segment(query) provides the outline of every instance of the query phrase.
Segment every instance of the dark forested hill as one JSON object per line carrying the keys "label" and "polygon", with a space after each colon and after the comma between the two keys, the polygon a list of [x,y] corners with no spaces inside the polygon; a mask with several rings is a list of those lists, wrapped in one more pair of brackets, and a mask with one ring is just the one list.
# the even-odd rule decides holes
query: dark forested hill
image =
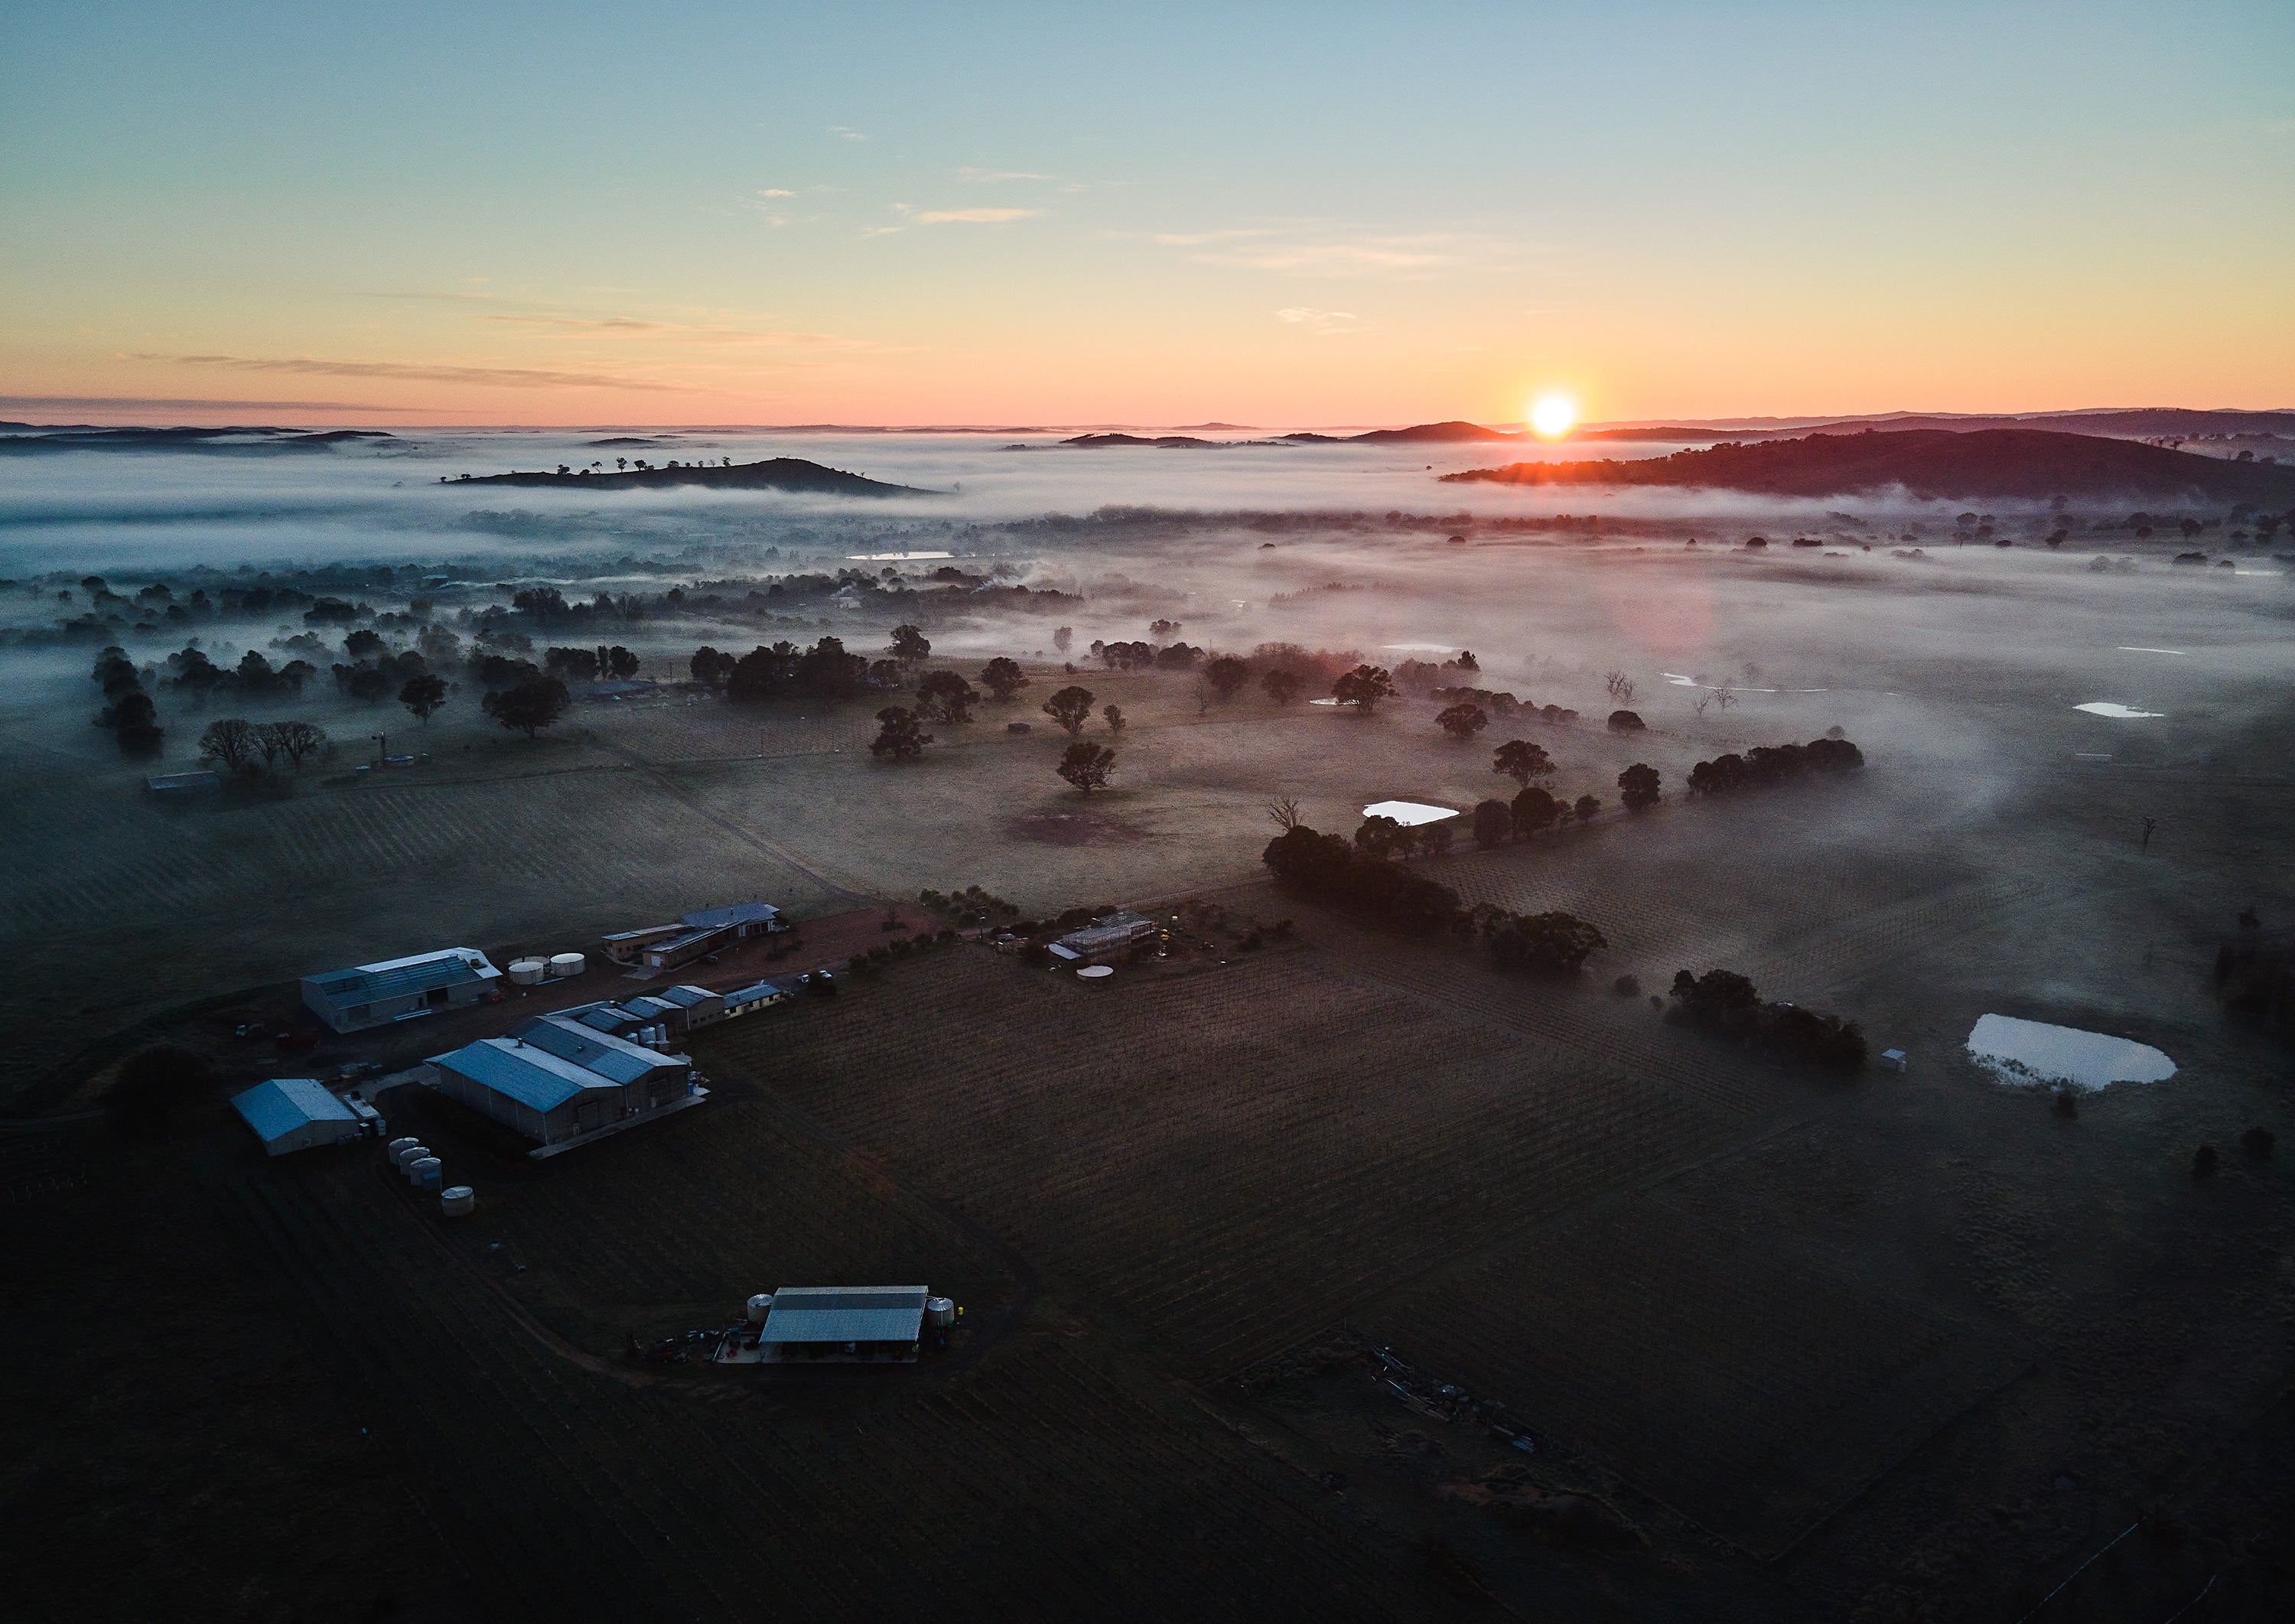
{"label": "dark forested hill", "polygon": [[1843,495],[1900,486],[1917,496],[1956,499],[2127,495],[2295,503],[2295,468],[2223,460],[2119,439],[2031,429],[1996,429],[1970,432],[1927,429],[1896,432],[1874,431],[1721,445],[1661,458],[1515,464],[1444,476],[1445,480],[1531,485],[1598,485],[1715,488],[1793,496]]}
{"label": "dark forested hill", "polygon": [[747,464],[657,468],[611,473],[518,472],[460,480],[456,484],[544,486],[574,489],[617,490],[696,486],[725,489],[761,489],[852,495],[884,496],[935,494],[939,493],[878,481],[801,459],[777,458]]}

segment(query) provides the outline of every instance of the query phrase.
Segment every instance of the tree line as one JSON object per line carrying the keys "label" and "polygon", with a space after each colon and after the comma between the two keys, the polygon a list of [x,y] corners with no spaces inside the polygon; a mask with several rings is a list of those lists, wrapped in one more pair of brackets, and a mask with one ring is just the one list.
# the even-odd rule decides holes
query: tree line
{"label": "tree line", "polygon": [[1683,968],[1672,983],[1670,1018],[1701,1030],[1736,1041],[1756,1050],[1819,1069],[1845,1072],[1863,1069],[1867,1057],[1866,1041],[1857,1023],[1789,1003],[1762,1001],[1753,983],[1743,975],[1724,969],[1712,969],[1701,976]]}

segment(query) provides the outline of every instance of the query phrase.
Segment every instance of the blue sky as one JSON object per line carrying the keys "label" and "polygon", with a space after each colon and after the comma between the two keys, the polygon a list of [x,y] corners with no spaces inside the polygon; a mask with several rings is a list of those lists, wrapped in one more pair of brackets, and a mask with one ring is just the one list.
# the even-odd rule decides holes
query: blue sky
{"label": "blue sky", "polygon": [[2295,264],[2295,7],[1681,5],[590,7],[88,6],[12,8],[0,78],[0,276],[13,316],[0,341],[0,392],[11,396],[321,400],[478,421],[1354,421],[1517,417],[1531,394],[1562,388],[1601,417],[1893,409],[1995,410],[2124,404],[2278,405],[2295,362],[2285,292]]}

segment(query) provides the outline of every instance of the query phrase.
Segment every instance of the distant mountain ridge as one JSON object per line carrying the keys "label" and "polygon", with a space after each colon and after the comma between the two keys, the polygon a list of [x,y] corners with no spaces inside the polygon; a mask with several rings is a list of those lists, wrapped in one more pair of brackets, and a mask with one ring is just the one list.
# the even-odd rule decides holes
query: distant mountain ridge
{"label": "distant mountain ridge", "polygon": [[1993,429],[2032,429],[2116,437],[2191,438],[2209,435],[2281,435],[2295,439],[2295,411],[2203,410],[2174,408],[2142,408],[2019,415],[1898,414],[1765,428],[1695,423],[1636,426],[1583,431],[1575,438],[1617,443],[1680,443],[1783,439],[1818,433],[1937,429],[1963,433]]}
{"label": "distant mountain ridge", "polygon": [[1864,431],[1734,443],[1648,459],[1519,463],[1443,476],[1445,482],[1715,488],[1783,496],[1853,495],[1900,486],[1917,497],[1964,499],[2120,495],[2251,502],[2268,505],[2295,502],[2295,467],[2230,461],[2101,436],[2019,429]]}
{"label": "distant mountain ridge", "polygon": [[646,469],[611,473],[514,472],[450,481],[455,486],[479,485],[614,490],[690,486],[725,489],[766,489],[801,493],[874,496],[938,495],[944,493],[882,482],[802,459],[776,458],[747,464]]}
{"label": "distant mountain ridge", "polygon": [[343,443],[397,437],[383,430],[347,429],[316,431],[265,427],[188,428],[92,427],[39,428],[30,424],[0,423],[0,453],[29,454],[78,450],[115,451],[186,451],[220,453],[265,453],[299,450],[324,450]]}

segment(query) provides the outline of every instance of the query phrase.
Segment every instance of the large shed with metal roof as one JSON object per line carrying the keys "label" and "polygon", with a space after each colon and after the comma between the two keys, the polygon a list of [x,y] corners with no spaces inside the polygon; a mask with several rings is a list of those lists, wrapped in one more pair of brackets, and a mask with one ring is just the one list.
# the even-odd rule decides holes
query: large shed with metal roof
{"label": "large shed with metal roof", "polygon": [[498,997],[501,974],[478,950],[465,947],[446,949],[305,977],[300,983],[303,1003],[336,1032],[345,1033],[423,1016]]}
{"label": "large shed with metal roof", "polygon": [[361,1137],[373,1111],[358,1111],[314,1079],[271,1079],[233,1097],[229,1104],[263,1143],[267,1155],[276,1156],[319,1146],[347,1141]]}
{"label": "large shed with metal roof", "polygon": [[484,1039],[426,1062],[435,1073],[440,1091],[549,1148],[655,1113],[695,1097],[690,1057],[661,1053],[561,1016],[545,1016],[521,1024],[507,1037]]}
{"label": "large shed with metal roof", "polygon": [[782,1287],[775,1293],[757,1343],[764,1362],[912,1362],[917,1360],[928,1291],[924,1285]]}

